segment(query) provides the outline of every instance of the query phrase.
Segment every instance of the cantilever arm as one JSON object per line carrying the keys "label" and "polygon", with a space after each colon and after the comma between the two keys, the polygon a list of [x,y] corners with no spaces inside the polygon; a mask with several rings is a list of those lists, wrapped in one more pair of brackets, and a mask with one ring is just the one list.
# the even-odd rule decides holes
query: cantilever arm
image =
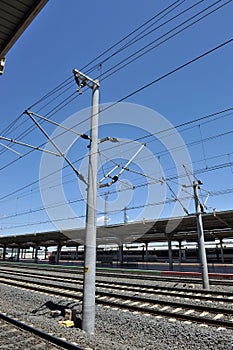
{"label": "cantilever arm", "polygon": [[32,115],[32,113],[28,111],[23,112],[28,115],[31,119],[41,131],[45,136],[51,143],[58,152],[60,156],[64,158],[64,159],[67,163],[73,170],[80,180],[87,184],[87,182],[84,177],[74,166],[69,159],[65,156],[60,149],[56,144],[50,137],[37,121],[35,119]]}
{"label": "cantilever arm", "polygon": [[103,181],[104,178],[109,177],[112,179],[110,182],[102,184],[99,183],[99,188],[108,187],[117,182],[121,174],[126,170],[128,171],[128,165],[132,162],[142,149],[144,146],[145,148],[145,144],[143,144],[131,158],[126,164],[126,165],[122,167],[121,168],[120,172],[116,175],[112,177],[110,175],[117,167],[121,167],[119,165],[116,166],[103,178],[99,181]]}

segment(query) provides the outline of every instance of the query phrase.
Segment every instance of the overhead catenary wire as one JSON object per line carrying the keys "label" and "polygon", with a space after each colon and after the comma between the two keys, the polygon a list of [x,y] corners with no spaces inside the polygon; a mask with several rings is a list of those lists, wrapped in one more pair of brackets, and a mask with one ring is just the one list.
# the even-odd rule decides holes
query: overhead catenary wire
{"label": "overhead catenary wire", "polygon": [[[184,68],[191,64],[223,47],[226,45],[230,44],[233,40],[232,38],[228,40],[211,49],[181,65],[165,74],[157,78],[149,83],[144,85],[118,100],[114,103],[104,108],[99,112],[100,116],[105,111],[113,107],[119,103],[122,102],[138,93],[151,86],[166,78],[171,75]],[[74,125],[73,127],[76,127],[86,121],[90,119],[90,117],[88,117],[88,118]],[[231,110],[232,108],[228,109],[224,110],[226,111]],[[139,142],[139,138],[135,140]],[[185,123],[182,124],[185,125]]]}
{"label": "overhead catenary wire", "polygon": [[233,39],[233,38],[229,38],[231,39],[227,40],[211,49],[196,57],[192,59],[172,70],[168,72],[146,84],[137,89],[123,97],[108,107],[107,106],[104,110],[108,109],[117,104],[135,95],[153,85],[173,74],[177,72],[195,62],[203,58],[228,44],[232,43]]}
{"label": "overhead catenary wire", "polygon": [[[51,92],[46,94],[45,97],[46,98],[52,94],[53,93],[57,91],[57,89],[60,89],[65,82],[65,86],[67,85],[67,81],[71,78],[67,78],[69,79],[66,79],[63,83],[59,84],[59,86],[51,91]],[[198,4],[202,2],[203,1],[198,1],[196,4],[188,8],[189,9]],[[220,1],[222,0],[220,0],[218,1],[212,5],[210,6],[212,6]],[[29,108],[36,105],[36,103],[33,104],[33,105],[29,107]],[[60,107],[58,110],[59,111],[60,109],[61,108],[64,108],[64,106],[62,107]],[[43,100],[43,99],[42,97],[39,101]],[[220,7],[224,6],[226,3],[221,6]],[[215,12],[218,8],[214,10]],[[182,12],[182,13],[186,11],[187,10],[183,11]],[[73,102],[71,101],[67,103]],[[177,3],[176,1],[174,4]],[[166,10],[165,8],[164,12]],[[179,15],[180,14],[176,15],[179,16]],[[175,17],[171,18],[174,19],[174,18]],[[57,112],[56,110],[55,114]],[[205,10],[201,11],[202,12]],[[229,0],[231,1],[233,0]]]}
{"label": "overhead catenary wire", "polygon": [[[150,19],[146,21],[141,25],[122,38],[107,49],[103,51],[100,55],[97,56],[93,59],[80,70],[84,70],[97,60],[116,47],[137,32],[148,24],[156,18],[180,2],[180,0],[177,0],[167,7],[161,11],[157,14],[157,13],[150,18]],[[95,65],[95,68],[91,68],[86,72],[88,73],[97,67],[102,63],[102,61]]]}
{"label": "overhead catenary wire", "polygon": [[[24,114],[24,112],[22,112],[19,116],[12,121],[9,126],[2,130],[2,133],[5,133],[11,131],[9,130],[14,131],[18,129],[16,128],[20,127],[15,125],[17,122],[17,121],[21,119]],[[30,109],[34,107],[37,103],[37,102],[33,103],[28,109]],[[43,100],[45,96],[50,96],[50,93],[47,93],[42,99],[41,97],[39,101],[41,101]],[[73,76],[72,76],[68,79],[72,78],[72,81],[71,81],[73,84]],[[20,126],[26,122],[24,121],[23,120]],[[60,83],[62,84],[59,84],[60,87],[63,83]],[[62,93],[57,96],[59,97]],[[55,90],[54,91],[56,90],[56,88],[51,91]],[[54,98],[55,99],[58,97]],[[13,129],[11,128],[14,127]],[[47,107],[47,104],[46,105]]]}
{"label": "overhead catenary wire", "polygon": [[[48,114],[53,112],[53,113],[57,113],[60,109],[64,108],[65,106],[73,101],[75,97],[71,99],[71,100],[64,104],[62,101],[58,106],[57,106],[52,109],[54,110],[52,110],[48,113],[47,112],[47,116]],[[211,7],[217,3],[221,1],[222,0],[218,0],[218,1],[208,7],[200,12],[201,13],[210,7]],[[23,133],[24,136],[28,134],[28,132],[32,132],[30,131],[34,130],[34,127],[30,127],[27,133]],[[218,10],[220,7],[224,6],[229,2],[233,0],[228,0],[230,1],[226,1],[228,2],[222,5],[216,9],[214,9],[211,13],[214,11]],[[64,105],[59,108],[57,107],[63,103],[63,104]],[[203,2],[201,1],[200,1],[194,5],[199,4],[199,2]],[[67,80],[65,82],[67,85]],[[45,96],[49,95],[51,94],[48,94]],[[71,94],[71,96],[69,98],[73,96]],[[190,8],[189,6],[188,10]],[[194,18],[196,16],[195,14]],[[198,22],[200,20],[199,18]],[[56,91],[56,89],[53,90]],[[195,5],[191,6],[192,7]],[[181,25],[177,26],[178,27]],[[61,83],[60,85],[62,85]]]}
{"label": "overhead catenary wire", "polygon": [[[229,108],[219,111],[199,117],[183,123],[177,124],[176,126],[157,132],[153,133],[152,135],[155,136],[162,133],[172,130],[176,129],[199,122],[207,120],[216,116],[218,116],[226,112],[233,111],[233,107],[229,107]],[[37,180],[33,181],[29,184],[21,187],[21,188],[17,190],[7,194],[3,197],[0,198],[0,200],[4,200],[4,199],[21,191],[25,189],[38,183],[39,182],[38,178]],[[133,140],[127,141],[125,142],[129,143],[139,141],[149,142],[148,137],[151,137],[151,135],[146,135],[144,137],[140,137]],[[46,176],[46,178],[55,174],[56,172],[56,171]],[[79,161],[83,159],[84,158],[79,158],[79,159],[74,162],[74,163]],[[40,179],[44,181],[45,178]],[[66,165],[64,168],[67,167]]]}
{"label": "overhead catenary wire", "polygon": [[[142,48],[131,54],[113,66],[102,73],[102,80],[104,80],[127,66],[143,56],[166,42],[190,27],[204,19],[213,13],[217,11],[232,1],[233,0],[229,0],[225,3],[221,5],[194,21],[178,31],[171,35],[167,38],[163,40],[159,43],[150,48],[149,47],[156,42],[165,37],[169,34],[183,26],[186,23],[203,13],[207,10],[214,6],[218,3],[222,1],[223,0],[219,0],[200,11],[194,15],[189,18],[160,36],[144,46]],[[194,6],[192,6],[188,9],[190,9]],[[164,22],[165,24],[168,22]],[[121,64],[126,63],[123,65]]]}
{"label": "overhead catenary wire", "polygon": [[[177,201],[177,198],[168,198],[162,201],[153,202],[145,204],[130,206],[127,207],[127,211],[140,209],[146,207],[151,207],[155,206],[160,205],[170,204]],[[4,230],[14,228],[18,228],[28,226],[40,225],[47,223],[51,223],[49,219],[45,221],[38,221],[34,223],[28,223],[28,222],[16,224],[17,225],[11,226],[1,227],[0,230]],[[229,189],[214,191],[209,192],[209,195],[212,197],[225,195],[233,193],[233,188],[229,188]],[[85,215],[81,215],[77,216],[69,217],[66,219],[71,220],[85,218]],[[120,213],[122,209],[113,209],[115,210],[110,210],[109,209],[108,214]],[[20,216],[27,215],[34,212],[34,210],[19,214],[15,214],[15,216]],[[11,219],[14,215],[6,216],[1,220]],[[64,221],[64,218],[59,218],[54,220],[54,222]],[[187,196],[185,197],[181,197],[180,200],[186,200],[190,198]],[[35,210],[35,211],[46,210],[46,208],[40,208]],[[101,215],[105,213],[100,211],[98,215]],[[3,224],[7,225],[7,223],[4,223],[0,221],[2,226]],[[79,200],[71,202],[74,203],[79,201],[81,200]],[[189,213],[190,216],[193,213]]]}
{"label": "overhead catenary wire", "polygon": [[39,115],[36,113],[29,111],[26,112],[34,116],[38,117],[38,118],[48,122],[65,130],[75,134],[76,135],[81,137],[85,139],[90,139],[90,137],[88,135],[79,133],[74,130],[71,128],[66,127],[61,124],[47,118],[43,116]]}
{"label": "overhead catenary wire", "polygon": [[[218,158],[224,159],[223,158],[224,156],[229,158],[229,162],[228,163],[230,168],[232,166],[233,162],[232,163],[229,157],[233,152],[231,154],[229,153],[225,154],[221,154],[217,156],[208,157],[207,160],[212,160]],[[27,191],[22,193],[22,194],[17,196],[17,199],[22,198],[26,196],[31,195],[32,193],[32,189],[31,189]],[[155,177],[151,177],[145,174],[141,173],[137,174],[139,175],[147,178],[150,180],[156,180],[156,178]],[[49,188],[54,188],[60,185],[54,184],[54,182],[51,182],[51,184],[48,183]],[[4,203],[7,201],[11,201],[11,196],[8,196],[0,202]],[[74,182],[74,180],[67,180],[63,182],[63,185]],[[169,177],[169,181],[174,182],[176,177],[172,175],[170,175],[174,177]],[[118,189],[117,191],[115,190],[111,191],[111,194],[114,194],[120,191],[120,192],[123,191]],[[198,160],[191,163],[195,164],[193,163],[199,163],[203,160]],[[34,192],[39,192],[39,189],[36,187],[33,191]],[[129,171],[133,173],[138,173],[133,170],[134,169],[129,169]],[[11,195],[13,195],[19,193],[24,190],[18,189],[18,192]],[[165,173],[170,170],[173,170],[173,168],[169,168],[171,169],[165,169]],[[194,172],[190,174],[196,178],[195,174]],[[142,186],[145,186],[149,183],[147,182]],[[190,179],[190,185],[192,185],[192,181]],[[35,185],[35,183],[32,183],[31,186]],[[183,165],[184,169],[187,166]],[[200,169],[195,170],[199,172]],[[137,185],[135,185],[135,188],[137,188]],[[101,197],[104,194],[100,194]],[[71,174],[67,175],[70,176],[70,175]],[[157,182],[160,183],[160,181]],[[29,187],[29,185],[26,186]]]}
{"label": "overhead catenary wire", "polygon": [[[233,164],[233,162],[225,162],[220,164],[214,165],[208,168],[200,168],[195,170],[195,173],[193,173],[193,176],[196,177],[196,175],[200,174],[204,174],[204,173],[217,170],[224,168],[231,167]],[[166,179],[167,181],[171,181],[177,179],[181,179],[185,177],[187,175],[183,174],[179,175],[176,174],[176,175],[167,176]],[[135,186],[135,190],[137,188],[141,188],[149,185],[154,183],[156,183],[152,181],[150,182],[147,181],[147,182]],[[116,191],[112,191],[108,193],[110,194],[114,194],[118,192]],[[160,178],[158,178],[157,177],[156,182],[157,184],[160,180]]]}
{"label": "overhead catenary wire", "polygon": [[29,116],[36,125],[41,131],[43,134],[49,141],[57,151],[60,156],[62,157],[75,173],[80,180],[86,184],[87,184],[87,182],[83,175],[77,170],[73,164],[67,157],[60,149],[54,141],[40,125],[29,111],[24,112]]}
{"label": "overhead catenary wire", "polygon": [[[129,172],[131,172],[147,178],[151,180],[156,179],[160,182],[159,178],[151,177],[145,174],[138,172],[133,169],[129,169]],[[233,152],[231,153],[221,154],[216,156],[208,157],[207,160],[212,160],[218,158],[224,159],[224,156],[229,158],[230,159],[229,157]],[[27,188],[19,188],[15,194],[15,192],[11,194],[5,198],[1,200],[2,203],[11,200],[10,196],[19,193],[25,189]],[[30,194],[31,194],[31,190],[27,190],[29,191],[24,192],[19,196],[16,198],[21,198]],[[54,188],[58,186],[59,186],[52,181],[50,186],[49,182],[47,185],[50,188]],[[72,183],[76,180],[67,180],[63,182],[63,185],[70,184],[68,183]],[[40,180],[36,180],[36,181],[32,183],[27,185],[26,187],[29,188],[37,183]],[[202,159],[198,159],[200,160],[193,161],[192,164],[194,164],[202,162]],[[171,168],[163,170],[166,172],[172,170],[177,167],[173,167]],[[39,188],[35,188],[34,190],[35,192],[39,192]],[[175,176],[174,178],[173,176],[172,180],[170,176],[169,181],[174,181]],[[63,177],[70,177],[71,174],[68,174]],[[229,159],[229,164],[230,168],[232,163]],[[185,167],[184,164],[183,167]],[[194,173],[193,174],[195,177]],[[191,181],[190,184],[192,183]],[[135,187],[137,186],[136,184]]]}
{"label": "overhead catenary wire", "polygon": [[[60,110],[65,107],[70,103],[74,101],[78,96],[75,91],[72,94],[61,102],[59,104],[46,114],[48,117],[48,118],[52,116],[52,115],[48,115],[54,113],[53,114],[57,113]],[[35,126],[32,125],[22,132],[17,137],[18,140],[22,140],[22,138],[24,138],[34,130],[36,129]],[[21,126],[26,123],[26,119],[22,120],[21,124],[16,126],[10,132],[15,131]],[[23,112],[20,117],[24,116],[24,112]],[[3,152],[0,151],[0,156]],[[39,146],[42,147],[43,145]],[[19,121],[19,118],[18,119]],[[14,123],[13,124],[14,126]]]}
{"label": "overhead catenary wire", "polygon": [[[21,157],[11,161],[2,167],[1,166],[0,171],[5,169],[17,162],[18,160],[23,158],[29,155],[35,151],[33,150],[30,151],[22,155]],[[30,131],[35,127],[31,126],[26,130],[28,131],[24,133],[24,132],[19,136],[23,137],[22,136],[24,137],[27,136]],[[73,99],[67,102],[61,107],[59,108],[64,108],[65,106],[71,102],[76,98],[77,98],[77,95],[75,95],[75,96],[71,98]],[[44,142],[37,147],[43,147],[46,143],[47,142]],[[72,94],[72,95],[73,96],[75,93]]]}
{"label": "overhead catenary wire", "polygon": [[[223,45],[219,45],[217,48],[221,47]],[[229,42],[233,41],[232,40],[232,39],[228,41]],[[208,51],[210,52],[214,51],[212,50]],[[190,61],[193,62],[195,60]],[[226,44],[225,42],[224,45]],[[203,56],[202,54],[201,57]],[[215,47],[215,49],[216,49],[216,48]],[[186,65],[186,64],[185,63],[185,65]],[[184,65],[183,64],[183,66],[184,66]],[[138,90],[137,89],[137,91],[138,91]]]}
{"label": "overhead catenary wire", "polygon": [[[95,61],[124,41],[149,23],[160,15],[168,10],[178,3],[183,3],[183,1],[179,0],[178,0],[153,16],[148,20],[141,25],[125,36],[113,45],[107,49],[98,56],[96,57],[87,64],[81,68],[82,72],[85,69]],[[74,85],[73,80],[73,75],[71,75],[57,86],[48,92],[36,101],[30,105],[27,109],[31,109],[53,95],[61,90],[65,87],[72,83],[72,85]],[[22,118],[23,112],[21,115],[14,120],[11,124],[14,125],[18,119]],[[8,129],[12,128],[10,124],[7,128]],[[50,102],[45,105],[46,107],[47,105],[52,102]],[[3,133],[6,131],[4,130],[1,132]],[[52,101],[57,98],[56,96]],[[36,112],[38,112],[42,109],[40,109]],[[59,94],[59,95],[64,93],[63,92]]]}
{"label": "overhead catenary wire", "polygon": [[[229,44],[233,41],[232,37],[231,39],[228,40],[211,49],[181,65],[165,74],[155,79],[149,83],[144,85],[125,96],[123,97],[119,100],[105,108],[99,113],[101,115],[102,112],[106,110],[127,99],[142,91],[151,86],[166,78],[171,75],[184,68],[204,57]],[[1,168],[0,169],[1,170],[5,169],[7,167],[17,161],[18,159],[14,161],[11,161],[8,165]],[[83,122],[90,119],[90,116],[89,118],[84,120]],[[81,124],[81,122],[75,125],[76,126],[80,124]],[[42,145],[38,146],[41,147],[41,146]]]}
{"label": "overhead catenary wire", "polygon": [[[144,136],[136,139],[135,140],[125,141],[126,143],[130,143],[132,142],[145,140],[145,139],[156,135],[160,133],[166,132],[170,130],[174,130],[174,128],[177,128],[190,124],[189,122],[186,122],[181,124],[174,126],[176,127],[169,128],[153,134]],[[221,113],[224,112],[233,110],[233,108],[229,108],[229,109],[215,113],[205,116],[204,119],[212,117]],[[192,121],[190,122],[192,123],[200,121],[203,119],[203,117],[201,117]],[[188,144],[189,145],[195,145],[199,143],[197,142],[199,141]],[[21,157],[25,156],[31,153],[33,151],[29,151],[26,155],[22,155]],[[10,163],[10,165],[17,161],[19,159],[16,159]],[[223,134],[219,134],[221,135],[217,135],[214,137],[219,137],[225,135]],[[203,142],[207,141],[212,138],[206,138],[208,139],[201,141]],[[154,142],[152,141],[151,141],[147,140],[147,143]],[[231,114],[227,114],[227,116],[232,114],[230,113]],[[166,153],[166,151],[162,152],[165,153]],[[43,145],[44,144],[40,145],[43,146]],[[218,117],[221,118],[223,117]],[[230,131],[229,133],[231,133]],[[79,160],[81,160],[80,158]]]}
{"label": "overhead catenary wire", "polygon": [[[209,171],[221,169],[225,167],[231,167],[233,164],[233,162],[228,162],[226,163],[218,164],[208,168],[209,169],[204,168],[200,168],[195,170],[195,172],[189,173],[196,178],[195,173],[198,174],[202,174]],[[160,178],[154,178],[154,181],[152,181],[153,179],[149,178],[150,182],[147,181],[147,182],[137,185],[134,186],[134,189],[141,188],[147,186],[151,184],[157,184],[161,182]],[[166,180],[169,181],[173,182],[176,179],[184,177],[186,175],[179,175],[181,176],[174,175],[173,176],[167,177]],[[113,190],[108,194],[115,194],[120,191],[125,191],[125,189],[121,190],[117,189],[119,190]],[[105,194],[103,193],[98,195],[100,195],[100,196]],[[143,177],[147,177],[146,175]],[[16,197],[19,198],[21,197]]]}
{"label": "overhead catenary wire", "polygon": [[65,87],[63,86],[67,86],[72,80],[73,82],[73,75],[71,75],[57,86],[51,90],[39,99],[33,103],[33,104],[28,107],[28,109],[32,109],[33,108],[38,104],[43,101],[47,98],[54,94],[56,92],[60,90],[62,90],[60,89]]}
{"label": "overhead catenary wire", "polygon": [[[159,140],[154,138],[156,137],[154,136],[160,135],[160,140],[171,136],[177,133],[176,129],[177,129],[188,124],[184,123],[183,123],[172,127],[162,130],[158,132],[152,133],[148,135],[142,136],[136,139],[123,141],[128,145],[133,144],[136,142],[145,142],[148,144],[150,144]],[[232,131],[228,131],[223,133],[217,134],[214,135],[204,139],[200,139],[199,141],[194,141],[187,143],[186,143],[184,147],[189,146],[194,146],[200,143],[200,144],[216,138],[228,135],[232,133]],[[195,126],[193,127],[199,127],[199,125],[204,125],[207,123],[213,122],[220,118],[223,119],[223,118],[228,116],[232,116],[233,112],[232,112],[225,115],[207,121],[202,123]],[[155,153],[158,157],[164,155],[165,155],[171,150],[177,150],[182,148],[175,146],[176,147],[170,149],[169,151],[167,150]],[[115,145],[117,146],[112,146],[104,150],[106,151],[113,150],[111,149],[116,148],[119,146]],[[182,132],[187,131],[194,128],[191,126],[184,129],[180,131]],[[212,114],[214,115],[209,115],[208,118],[211,117],[215,116],[217,114]],[[198,119],[192,122],[197,122],[200,120]],[[150,141],[149,138],[153,138]],[[171,133],[167,132],[171,131]],[[164,134],[164,136],[162,135],[160,134]],[[145,157],[142,159],[146,159]]]}
{"label": "overhead catenary wire", "polygon": [[[60,207],[69,204],[73,204],[79,202],[84,202],[84,199],[82,198],[77,198],[79,199],[70,200],[67,202],[59,203],[55,204],[45,207],[40,207],[32,209],[9,215],[4,215],[4,218],[2,219],[9,219],[13,217],[26,215],[28,214],[47,210],[47,209]],[[229,189],[224,189],[216,191],[206,191],[208,192],[210,196],[215,196],[228,194],[233,193],[233,188],[227,188]],[[104,192],[103,194],[99,195],[99,197],[104,196]],[[113,194],[112,190],[108,195]],[[166,178],[166,181],[171,181],[170,179],[168,180]],[[162,202],[155,202],[156,204]],[[117,210],[120,211],[121,209]],[[191,194],[189,193],[188,193],[189,195]]]}
{"label": "overhead catenary wire", "polygon": [[[16,140],[4,137],[0,135],[0,139],[13,143],[35,150],[37,150],[43,152],[44,152],[55,155],[55,156],[59,156],[60,155],[56,153],[48,150],[43,149],[39,147],[24,143],[25,142],[20,142]],[[10,149],[11,151],[15,153],[21,158],[22,156],[22,154],[20,154],[13,149]],[[4,145],[2,146],[7,147],[5,148],[9,149],[9,147]]]}
{"label": "overhead catenary wire", "polygon": [[[101,69],[104,63],[105,63],[115,56],[131,46],[153,32],[160,28],[164,25],[179,17],[179,15],[184,13],[193,7],[200,3],[204,1],[205,0],[199,0],[196,5],[192,6],[186,10],[183,11],[177,15],[166,21],[149,32],[142,34],[146,31],[152,26],[157,23],[163,18],[165,17],[172,11],[182,4],[185,1],[182,1],[173,8],[169,10],[169,11],[159,18],[140,33],[138,34],[114,52],[107,57],[96,64],[91,68],[89,68],[88,73],[95,71],[100,65]],[[102,75],[106,73],[107,72],[102,72],[101,75],[101,80],[103,80]]]}
{"label": "overhead catenary wire", "polygon": [[[168,72],[148,83],[135,90],[130,93],[119,99],[115,102],[102,109],[99,113],[100,117],[103,112],[112,108],[118,104],[137,94],[142,91],[157,83],[175,73],[201,59],[209,55],[223,47],[228,44],[232,43],[233,39],[232,38],[228,40],[227,40],[211,49],[207,51],[192,59]],[[90,119],[90,116],[82,121],[74,125],[73,127],[78,127],[76,126],[80,125]],[[228,108],[226,111],[229,110]]]}
{"label": "overhead catenary wire", "polygon": [[[228,190],[214,191],[216,192],[211,191],[210,194],[212,196],[217,195],[221,195],[228,194],[233,192],[233,189],[226,189]],[[141,208],[143,206],[136,206],[132,207],[126,208],[130,210],[135,209]],[[158,202],[156,203],[152,203],[148,204],[149,206],[154,205],[163,204]],[[61,221],[65,219],[57,219],[59,220],[54,220],[57,221]],[[19,227],[23,227],[26,225],[18,225],[20,226],[16,226]],[[50,221],[46,221],[47,224]],[[36,223],[38,224],[42,223],[40,222]],[[117,209],[116,212],[119,212]],[[84,216],[80,216],[78,217],[82,217]],[[111,192],[108,193],[111,194]],[[172,200],[175,201],[175,200],[176,199]],[[31,212],[33,212],[32,209]],[[5,218],[6,217],[2,218],[5,219]],[[205,168],[204,171],[206,170]],[[73,219],[75,218],[74,216]],[[44,223],[46,222],[41,222]],[[16,227],[15,225],[14,228]],[[78,199],[77,201],[79,201]],[[166,203],[162,203],[164,204]],[[71,217],[70,219],[72,219]],[[82,199],[81,200],[82,202]]]}

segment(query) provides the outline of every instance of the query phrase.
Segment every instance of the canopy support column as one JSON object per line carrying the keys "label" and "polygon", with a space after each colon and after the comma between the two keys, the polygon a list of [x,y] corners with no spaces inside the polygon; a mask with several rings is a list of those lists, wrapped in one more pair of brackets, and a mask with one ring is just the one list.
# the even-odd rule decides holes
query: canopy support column
{"label": "canopy support column", "polygon": [[168,249],[169,265],[169,270],[172,271],[173,271],[173,263],[172,248],[172,242],[170,237],[168,237]]}

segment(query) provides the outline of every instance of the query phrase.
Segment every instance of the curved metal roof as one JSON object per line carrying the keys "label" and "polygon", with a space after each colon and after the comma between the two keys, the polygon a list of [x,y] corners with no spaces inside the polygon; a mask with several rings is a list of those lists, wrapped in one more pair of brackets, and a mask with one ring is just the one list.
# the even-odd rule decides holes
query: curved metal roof
{"label": "curved metal roof", "polygon": [[[166,219],[161,219],[157,220],[115,225],[111,225],[106,227],[102,226],[97,228],[97,245],[102,244],[117,244],[137,242],[140,243],[166,241],[169,239],[176,241],[192,241],[197,242],[198,240],[196,225],[196,215]],[[75,229],[37,233],[9,236],[4,236],[0,237],[0,246],[15,247],[27,247],[36,245],[47,246],[53,246],[59,244],[70,246],[83,245],[85,236],[85,228],[80,229]],[[206,213],[202,215],[204,232],[206,241],[213,241],[216,239],[233,238],[233,211],[224,211],[220,212]],[[169,233],[166,231],[170,227]]]}

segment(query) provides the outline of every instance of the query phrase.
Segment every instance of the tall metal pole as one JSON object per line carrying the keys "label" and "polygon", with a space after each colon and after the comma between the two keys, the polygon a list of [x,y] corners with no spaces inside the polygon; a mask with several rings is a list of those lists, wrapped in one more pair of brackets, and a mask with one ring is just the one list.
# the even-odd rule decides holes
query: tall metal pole
{"label": "tall metal pole", "polygon": [[224,263],[224,256],[223,243],[221,237],[220,239],[220,244],[221,258],[221,262]]}
{"label": "tall metal pole", "polygon": [[202,280],[203,288],[205,289],[209,289],[209,282],[208,271],[206,253],[204,239],[204,234],[202,221],[201,210],[200,202],[198,197],[198,193],[199,185],[202,185],[201,181],[194,181],[193,184],[194,195],[195,203],[196,215],[197,227],[199,246],[199,251],[200,263],[202,275]]}
{"label": "tall metal pole", "polygon": [[171,237],[168,236],[168,247],[169,263],[169,270],[172,271],[173,271],[173,262],[172,247],[172,242]]}
{"label": "tall metal pole", "polygon": [[82,313],[82,329],[89,334],[94,334],[95,322],[95,290],[96,268],[96,208],[97,186],[98,156],[98,123],[99,101],[99,83],[96,81],[92,89],[92,105],[91,128],[91,137],[89,158],[88,181],[87,198],[86,221],[85,255],[84,264],[83,300]]}
{"label": "tall metal pole", "polygon": [[107,204],[109,192],[106,192],[105,195],[105,205],[104,220],[104,226],[107,226],[108,223],[107,210],[108,212],[107,208]]}
{"label": "tall metal pole", "polygon": [[124,224],[127,224],[128,222],[127,209],[127,207],[124,207]]}

